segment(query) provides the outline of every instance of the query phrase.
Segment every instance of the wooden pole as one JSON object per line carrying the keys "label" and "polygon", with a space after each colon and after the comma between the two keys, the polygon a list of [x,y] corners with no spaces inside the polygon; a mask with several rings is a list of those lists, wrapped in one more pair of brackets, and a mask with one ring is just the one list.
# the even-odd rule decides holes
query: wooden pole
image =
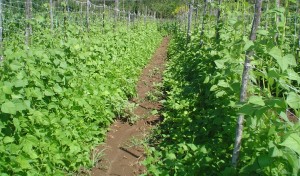
{"label": "wooden pole", "polygon": [[202,23],[201,36],[204,34],[205,24],[204,26],[206,13],[207,7],[207,0],[204,0],[204,5],[203,16]]}
{"label": "wooden pole", "polygon": [[3,21],[2,16],[2,12],[3,14],[2,9],[3,11],[2,6],[2,0],[0,0],[0,61],[4,60],[3,59],[3,26],[2,19]]}
{"label": "wooden pole", "polygon": [[298,0],[297,3],[297,9],[296,13],[298,16],[296,24],[297,22],[298,26],[298,46],[296,54],[296,60],[298,63],[300,56],[300,24],[299,23],[300,21],[297,21],[299,20],[300,12],[299,8],[300,2],[300,0]]}
{"label": "wooden pole", "polygon": [[32,33],[32,27],[30,23],[30,21],[32,18],[31,8],[32,4],[31,0],[26,0],[25,4],[26,8],[25,6],[26,19],[26,23],[25,38],[25,43],[28,48],[30,44],[31,37],[30,37]]}
{"label": "wooden pole", "polygon": [[217,22],[216,27],[216,40],[218,43],[220,36],[219,32],[220,30],[220,19],[221,11],[220,6],[222,2],[223,1],[219,0],[218,3],[219,6],[217,10],[217,20],[216,24]]}
{"label": "wooden pole", "polygon": [[187,34],[187,42],[189,42],[191,38],[191,32],[192,18],[193,8],[194,0],[191,0],[191,4],[190,2],[189,7],[188,19]]}
{"label": "wooden pole", "polygon": [[[254,51],[251,49],[246,52],[246,53],[242,78],[242,82],[240,94],[240,103],[242,103],[246,102],[247,96],[249,78],[250,70],[251,72],[251,67],[250,62],[251,64],[251,58],[254,54]],[[241,114],[238,117],[237,124],[235,140],[234,148],[232,158],[232,166],[236,168],[238,163],[239,153],[240,153],[242,137],[243,129],[244,116],[245,115]],[[253,20],[251,33],[249,39],[249,40],[254,41],[256,40],[256,32],[260,24],[262,2],[262,1],[263,0],[256,0],[255,9],[254,19]]]}
{"label": "wooden pole", "polygon": [[[274,37],[274,41],[277,45],[278,44],[279,34],[280,33],[276,33]],[[278,24],[281,20],[280,15],[276,15],[276,25],[278,29]],[[280,5],[280,0],[276,0],[276,7],[279,11]]]}
{"label": "wooden pole", "polygon": [[114,30],[115,30],[117,23],[118,14],[119,10],[119,0],[115,0],[115,7],[114,20]]}
{"label": "wooden pole", "polygon": [[131,20],[130,17],[131,19],[131,14],[129,10],[128,15],[128,17],[127,30],[131,29],[130,28],[130,24]]}
{"label": "wooden pole", "polygon": [[[265,30],[268,30],[268,22],[269,14],[266,14],[265,26]],[[269,0],[267,0],[266,9],[266,11],[269,11]]]}
{"label": "wooden pole", "polygon": [[202,38],[203,38],[205,27],[205,23],[204,25],[206,17],[207,5],[207,0],[204,0],[204,6],[203,13],[202,17],[203,15],[202,22],[202,26],[200,36],[200,41],[201,39],[200,44],[200,46],[202,46],[204,42]]}
{"label": "wooden pole", "polygon": [[53,33],[54,26],[53,13],[53,0],[50,0],[49,5],[50,3],[50,14],[51,26],[51,30]]}
{"label": "wooden pole", "polygon": [[[280,0],[276,0],[276,7],[279,11],[280,5]],[[276,21],[278,24],[281,20],[280,15],[276,15]]]}
{"label": "wooden pole", "polygon": [[198,1],[196,7],[195,12],[195,16],[194,25],[194,29],[196,29],[198,22]]}
{"label": "wooden pole", "polygon": [[87,0],[86,3],[86,25],[88,33],[89,31],[89,12],[90,8],[89,10],[90,4],[89,0]]}

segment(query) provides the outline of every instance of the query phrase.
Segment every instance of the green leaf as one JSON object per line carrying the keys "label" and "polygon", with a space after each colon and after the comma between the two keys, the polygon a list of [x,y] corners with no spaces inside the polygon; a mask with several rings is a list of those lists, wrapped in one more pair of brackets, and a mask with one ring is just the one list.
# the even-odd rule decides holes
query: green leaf
{"label": "green leaf", "polygon": [[61,121],[62,125],[65,126],[70,122],[70,120],[66,118],[62,118]]}
{"label": "green leaf", "polygon": [[71,144],[70,147],[70,153],[75,154],[79,153],[80,151],[80,147],[75,144]]}
{"label": "green leaf", "polygon": [[35,151],[34,151],[32,147],[34,146],[32,144],[27,142],[27,144],[26,142],[23,146],[23,151],[29,155],[31,159],[35,159],[39,157],[38,156]]}
{"label": "green leaf", "polygon": [[277,69],[272,68],[268,70],[270,71],[267,73],[267,74],[269,78],[279,78],[280,76],[280,74],[279,74]]}
{"label": "green leaf", "polygon": [[26,141],[27,141],[33,144],[38,144],[39,143],[39,139],[32,135],[27,134],[26,137]]}
{"label": "green leaf", "polygon": [[[12,99],[22,99],[24,97],[20,94],[13,94],[11,95]],[[16,106],[17,106],[17,105],[16,104]]]}
{"label": "green leaf", "polygon": [[262,168],[266,167],[270,165],[272,161],[270,157],[267,155],[262,155],[258,157],[258,162],[260,167]]}
{"label": "green leaf", "polygon": [[265,36],[269,34],[269,31],[261,29],[259,30],[257,30],[257,34],[264,35]]}
{"label": "green leaf", "polygon": [[289,64],[287,59],[288,59],[287,57],[283,58],[285,57],[282,57],[282,53],[281,49],[279,49],[276,45],[275,47],[271,49],[269,53],[277,62],[282,70],[284,71],[288,68],[288,64]]}
{"label": "green leaf", "polygon": [[17,99],[16,99],[12,101],[15,105],[16,109],[15,107],[16,111],[20,112],[27,109],[27,107],[23,100]]}
{"label": "green leaf", "polygon": [[283,155],[282,151],[280,150],[275,146],[274,146],[271,151],[271,157],[279,157]]}
{"label": "green leaf", "polygon": [[12,70],[14,71],[18,71],[22,66],[22,64],[18,61],[15,60],[9,65]]}
{"label": "green leaf", "polygon": [[55,94],[51,89],[47,89],[44,91],[44,95],[47,96],[53,96]]}
{"label": "green leaf", "polygon": [[225,66],[225,62],[228,60],[224,59],[221,59],[223,60],[216,60],[214,61],[218,69],[223,69]]}
{"label": "green leaf", "polygon": [[285,139],[283,143],[279,144],[281,145],[291,149],[292,150],[297,153],[300,154],[300,138],[298,134],[297,133],[293,133],[291,134]]}
{"label": "green leaf", "polygon": [[226,81],[222,80],[220,80],[217,85],[221,87],[225,87],[224,88],[230,87],[228,83]]}
{"label": "green leaf", "polygon": [[294,92],[290,92],[287,97],[286,101],[289,106],[294,109],[299,109],[300,107],[300,96]]}
{"label": "green leaf", "polygon": [[159,112],[156,110],[152,110],[151,113],[151,115],[157,115]]}
{"label": "green leaf", "polygon": [[251,96],[249,99],[249,103],[256,104],[256,105],[265,106],[265,104],[262,98],[262,96]]}
{"label": "green leaf", "polygon": [[3,142],[6,143],[10,143],[14,142],[14,138],[12,137],[6,136],[5,138],[4,136]]}
{"label": "green leaf", "polygon": [[13,118],[13,123],[17,131],[20,131],[21,130],[20,123],[18,118]]}
{"label": "green leaf", "polygon": [[28,81],[25,79],[21,80],[17,80],[14,82],[14,86],[17,87],[24,87],[28,85]]}
{"label": "green leaf", "polygon": [[290,54],[286,55],[283,57],[283,60],[287,62],[289,65],[293,66],[297,66],[297,65],[294,55]]}
{"label": "green leaf", "polygon": [[245,104],[239,109],[238,113],[241,114],[248,115],[252,115],[254,113],[255,109],[252,104]]}
{"label": "green leaf", "polygon": [[271,56],[277,60],[280,60],[282,57],[282,53],[281,49],[280,49],[276,46],[272,48],[269,53]]}
{"label": "green leaf", "polygon": [[2,89],[5,94],[10,94],[8,95],[12,94],[12,90],[11,87],[4,85],[2,88]]}
{"label": "green leaf", "polygon": [[31,164],[30,166],[29,161],[24,158],[25,157],[20,156],[18,157],[17,157],[16,161],[17,161],[22,169],[27,169],[31,168]]}
{"label": "green leaf", "polygon": [[66,62],[64,61],[60,63],[60,67],[64,69],[66,69],[68,66]]}
{"label": "green leaf", "polygon": [[247,40],[249,41],[246,41],[243,51],[247,51],[251,46],[254,46],[254,42],[251,40]]}
{"label": "green leaf", "polygon": [[289,174],[291,175],[296,176],[300,175],[298,173],[300,165],[299,163],[300,161],[299,162],[299,157],[293,153],[292,153],[288,151],[284,151],[283,157],[288,161],[290,165],[293,170],[293,174]]}
{"label": "green leaf", "polygon": [[197,150],[197,146],[194,144],[187,144],[188,147],[189,145],[189,147],[192,151],[196,151]]}
{"label": "green leaf", "polygon": [[30,100],[24,100],[24,103],[27,108],[28,109],[32,108],[31,107],[30,108],[31,104]]}
{"label": "green leaf", "polygon": [[176,155],[173,153],[167,153],[166,158],[171,160],[175,160],[176,159]]}
{"label": "green leaf", "polygon": [[2,103],[1,110],[3,113],[13,114],[16,114],[17,110],[17,109],[14,103],[10,101],[7,101],[9,102],[5,102],[3,105]]}
{"label": "green leaf", "polygon": [[53,88],[54,92],[59,94],[63,92],[63,89],[57,84],[55,84]]}
{"label": "green leaf", "polygon": [[216,94],[217,99],[218,98],[223,96],[227,94],[226,91],[222,90],[220,92],[219,90]]}
{"label": "green leaf", "polygon": [[294,80],[298,82],[299,85],[300,83],[300,77],[298,73],[296,73],[293,69],[289,69],[287,70],[288,76],[288,77],[290,80]]}

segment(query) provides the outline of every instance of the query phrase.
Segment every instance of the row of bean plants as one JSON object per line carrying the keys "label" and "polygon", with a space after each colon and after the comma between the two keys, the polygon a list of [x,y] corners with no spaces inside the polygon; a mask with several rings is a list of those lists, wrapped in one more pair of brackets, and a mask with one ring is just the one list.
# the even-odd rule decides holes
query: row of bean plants
{"label": "row of bean plants", "polygon": [[[299,57],[296,52],[299,44],[293,38],[283,37],[287,33],[292,33],[293,26],[284,26],[286,9],[269,6],[268,11],[264,12],[262,24],[257,32],[257,38],[255,42],[248,40],[252,24],[244,20],[245,12],[231,11],[226,4],[220,6],[222,13],[226,13],[226,18],[221,18],[218,28],[214,23],[218,20],[213,17],[206,16],[208,26],[202,36],[200,31],[194,31],[189,44],[186,40],[186,33],[177,29],[177,25],[172,25],[173,38],[169,47],[169,60],[164,77],[165,94],[164,107],[162,114],[164,121],[154,132],[147,149],[148,157],[144,162],[148,169],[148,174],[153,175],[284,175],[300,175],[300,127],[299,123],[300,109],[300,89],[299,62],[295,58]],[[236,122],[238,114],[245,114],[245,122],[242,146],[237,167],[231,166],[231,161],[236,130]],[[246,51],[250,49],[256,53],[252,58],[249,89],[247,93],[248,99],[245,103],[239,103],[242,76]],[[277,25],[273,22],[277,19],[265,18],[266,16],[273,17],[280,16],[283,22]],[[273,42],[276,35],[280,36],[277,42]],[[219,30],[219,38],[216,38],[216,30]],[[268,29],[263,27],[268,23]]]}
{"label": "row of bean plants", "polygon": [[67,23],[52,30],[44,26],[45,20],[42,16],[30,22],[35,33],[31,37],[30,47],[25,45],[23,33],[16,34],[4,43],[5,47],[3,60],[0,64],[0,171],[3,175],[59,175],[74,174],[82,169],[91,167],[99,158],[94,157],[99,155],[93,153],[93,149],[103,141],[108,127],[115,117],[124,115],[128,98],[135,96],[135,85],[141,70],[148,61],[161,39],[161,35],[157,30],[155,24],[147,24],[146,28],[142,23],[129,30],[119,25],[114,30],[108,26],[104,28],[91,24],[88,33],[85,28],[72,23]]}

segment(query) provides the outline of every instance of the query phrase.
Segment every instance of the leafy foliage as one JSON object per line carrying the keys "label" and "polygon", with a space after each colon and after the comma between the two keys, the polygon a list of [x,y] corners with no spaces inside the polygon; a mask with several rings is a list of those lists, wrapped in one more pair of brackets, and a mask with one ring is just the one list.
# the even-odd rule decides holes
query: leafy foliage
{"label": "leafy foliage", "polygon": [[[149,144],[148,157],[144,162],[148,169],[148,174],[153,175],[296,175],[300,173],[299,160],[300,134],[299,117],[300,113],[299,104],[299,87],[300,81],[298,64],[295,60],[294,52],[297,46],[292,39],[281,37],[276,44],[272,38],[278,32],[280,36],[289,31],[271,25],[269,31],[260,29],[258,33],[258,39],[254,42],[249,41],[246,35],[250,33],[250,24],[244,19],[239,17],[241,12],[228,10],[232,6],[222,5],[222,9],[226,14],[228,20],[219,22],[220,28],[216,28],[214,15],[208,17],[208,29],[200,39],[198,30],[194,32],[191,43],[187,44],[185,31],[175,30],[169,49],[169,61],[164,79],[165,92],[167,96],[162,114],[164,121],[153,133],[153,137]],[[252,60],[251,85],[248,93],[249,101],[243,104],[238,103],[245,53],[250,47],[256,52],[255,56]],[[236,118],[239,113],[245,114],[246,119],[240,161],[237,169],[232,168],[230,164],[233,148],[236,124]],[[279,13],[283,18],[285,13],[271,9],[267,13]],[[215,37],[215,30],[219,30],[220,37],[217,41]]]}
{"label": "leafy foliage", "polygon": [[66,24],[61,28],[56,28],[54,32],[44,27],[44,21],[34,21],[33,25],[35,33],[32,39],[32,45],[28,48],[22,44],[22,40],[17,39],[10,43],[5,43],[4,60],[1,64],[0,71],[0,104],[1,108],[0,115],[0,173],[11,175],[63,175],[77,171],[82,168],[91,167],[93,163],[90,158],[92,149],[103,141],[108,127],[115,117],[123,114],[128,98],[135,95],[135,84],[142,68],[147,62],[161,37],[154,25],[148,24],[147,28],[141,25],[131,30],[121,27],[113,33],[108,25],[103,31],[97,26],[91,26],[88,34],[83,28],[73,24]]}

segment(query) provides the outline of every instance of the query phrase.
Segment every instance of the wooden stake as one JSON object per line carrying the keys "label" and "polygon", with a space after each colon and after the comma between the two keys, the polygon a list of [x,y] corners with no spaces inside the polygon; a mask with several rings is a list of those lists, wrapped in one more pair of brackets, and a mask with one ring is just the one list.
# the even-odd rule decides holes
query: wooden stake
{"label": "wooden stake", "polygon": [[4,60],[3,59],[3,26],[2,19],[3,21],[2,16],[2,12],[3,14],[2,9],[2,0],[0,0],[0,61]]}
{"label": "wooden stake", "polygon": [[51,31],[53,32],[54,25],[53,18],[53,0],[50,0],[49,5],[50,3],[50,13],[51,27]]}
{"label": "wooden stake", "polygon": [[89,0],[87,0],[86,3],[86,25],[88,33],[89,31],[89,12],[90,8],[89,10],[90,3]]}
{"label": "wooden stake", "polygon": [[191,32],[192,18],[193,8],[194,0],[191,0],[191,4],[190,2],[189,7],[188,19],[187,34],[187,42],[189,42],[191,38]]}
{"label": "wooden stake", "polygon": [[[254,53],[253,49],[246,52],[246,53],[242,78],[242,83],[240,95],[240,102],[242,103],[246,102],[249,78],[251,67],[250,62],[251,64],[251,57],[252,57]],[[232,159],[232,166],[236,168],[238,163],[239,153],[240,153],[241,145],[243,130],[244,115],[240,114],[238,117],[236,132],[235,141]],[[261,14],[262,0],[256,0],[255,9],[254,19],[253,20],[251,33],[249,38],[252,42],[256,40],[256,32],[260,23]]]}
{"label": "wooden stake", "polygon": [[32,4],[31,0],[26,0],[25,5],[26,5],[25,10],[26,16],[26,20],[27,24],[26,22],[25,38],[25,43],[27,47],[29,47],[31,38],[30,37],[32,33],[32,25],[31,27],[30,21],[32,18],[31,8]]}

